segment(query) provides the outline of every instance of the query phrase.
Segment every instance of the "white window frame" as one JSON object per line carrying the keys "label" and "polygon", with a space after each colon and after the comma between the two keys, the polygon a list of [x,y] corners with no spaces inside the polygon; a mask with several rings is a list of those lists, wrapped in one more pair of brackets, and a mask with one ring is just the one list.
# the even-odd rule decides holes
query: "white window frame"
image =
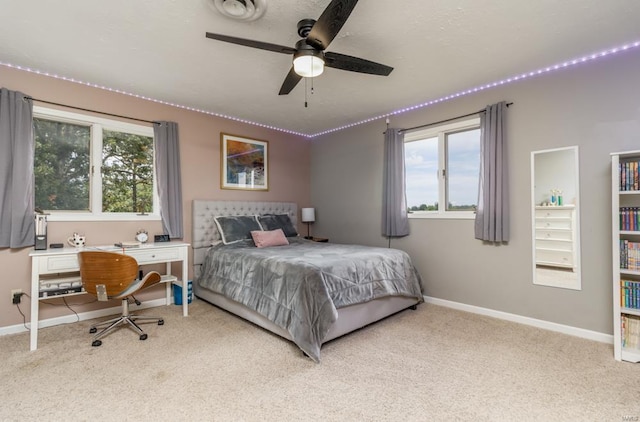
{"label": "white window frame", "polygon": [[90,154],[91,169],[90,174],[90,207],[91,211],[69,211],[45,210],[49,213],[47,221],[155,221],[161,219],[159,212],[160,208],[155,167],[155,154],[154,152],[153,191],[153,211],[147,214],[129,213],[114,213],[102,212],[102,175],[101,171],[102,161],[102,138],[103,130],[122,132],[153,138],[154,134],[153,127],[146,126],[54,109],[34,105],[33,117],[58,121],[66,123],[83,125],[91,127]]}
{"label": "white window frame", "polygon": [[[447,195],[447,181],[448,173],[447,169],[446,144],[446,134],[467,130],[479,129],[480,125],[480,117],[472,118],[455,122],[417,130],[405,133],[404,142],[407,143],[432,138],[438,138],[438,168],[437,172],[438,182],[438,197],[439,211],[413,211],[407,215],[409,219],[475,219],[476,211],[446,211]],[[439,204],[445,204],[442,208]]]}

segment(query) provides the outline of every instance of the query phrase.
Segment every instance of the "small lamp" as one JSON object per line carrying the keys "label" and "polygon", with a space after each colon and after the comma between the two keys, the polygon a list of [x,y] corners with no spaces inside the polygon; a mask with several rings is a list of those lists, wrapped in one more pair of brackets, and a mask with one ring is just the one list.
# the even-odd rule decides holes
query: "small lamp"
{"label": "small lamp", "polygon": [[311,239],[310,232],[310,223],[316,222],[315,221],[315,209],[313,208],[302,208],[301,212],[302,216],[302,222],[308,223],[307,224],[308,228],[308,232],[306,237],[304,238],[308,239]]}

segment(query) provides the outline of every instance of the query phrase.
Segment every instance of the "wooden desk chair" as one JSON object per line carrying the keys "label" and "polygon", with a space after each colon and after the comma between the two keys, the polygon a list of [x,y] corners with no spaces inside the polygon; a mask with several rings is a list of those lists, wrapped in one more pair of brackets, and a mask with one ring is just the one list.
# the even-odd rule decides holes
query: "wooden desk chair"
{"label": "wooden desk chair", "polygon": [[[93,325],[90,329],[90,333],[96,333],[91,346],[99,346],[103,343],[100,339],[121,325],[127,325],[139,334],[139,340],[146,340],[147,334],[137,325],[135,321],[155,321],[160,325],[164,324],[163,319],[155,317],[133,315],[129,314],[129,299],[133,294],[142,289],[157,284],[161,278],[160,273],[153,271],[149,272],[141,279],[137,279],[139,268],[138,263],[133,257],[119,253],[103,251],[82,251],[77,254],[83,287],[87,293],[94,295],[101,301],[107,301],[113,299],[121,299],[122,305],[122,315],[116,318]],[[98,327],[106,327],[98,333]]]}

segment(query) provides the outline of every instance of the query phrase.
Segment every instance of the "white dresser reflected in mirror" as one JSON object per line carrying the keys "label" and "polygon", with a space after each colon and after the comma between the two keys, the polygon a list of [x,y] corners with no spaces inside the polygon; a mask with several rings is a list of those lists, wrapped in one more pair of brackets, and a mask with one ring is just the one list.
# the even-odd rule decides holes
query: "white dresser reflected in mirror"
{"label": "white dresser reflected in mirror", "polygon": [[579,195],[578,146],[532,152],[531,159],[532,201],[533,283],[539,285],[581,290],[580,264]]}

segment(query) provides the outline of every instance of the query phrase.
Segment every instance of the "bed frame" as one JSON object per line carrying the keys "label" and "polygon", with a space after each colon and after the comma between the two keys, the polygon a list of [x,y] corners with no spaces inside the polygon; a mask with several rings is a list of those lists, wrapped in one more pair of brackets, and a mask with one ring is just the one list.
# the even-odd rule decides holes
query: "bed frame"
{"label": "bed frame", "polygon": [[[221,240],[214,221],[214,216],[231,216],[252,215],[273,213],[278,214],[288,214],[296,228],[298,217],[297,204],[289,202],[259,202],[237,201],[201,200],[194,200],[192,209],[193,219],[192,245],[193,251],[194,277],[198,277],[208,248]],[[338,318],[329,331],[323,342],[324,343],[408,308],[417,306],[418,301],[414,298],[394,296],[377,299],[363,304],[353,305],[338,309]],[[276,334],[287,339],[292,340],[288,332],[270,321],[261,315],[239,303],[218,294],[202,288],[194,282],[193,289],[196,296]]]}

